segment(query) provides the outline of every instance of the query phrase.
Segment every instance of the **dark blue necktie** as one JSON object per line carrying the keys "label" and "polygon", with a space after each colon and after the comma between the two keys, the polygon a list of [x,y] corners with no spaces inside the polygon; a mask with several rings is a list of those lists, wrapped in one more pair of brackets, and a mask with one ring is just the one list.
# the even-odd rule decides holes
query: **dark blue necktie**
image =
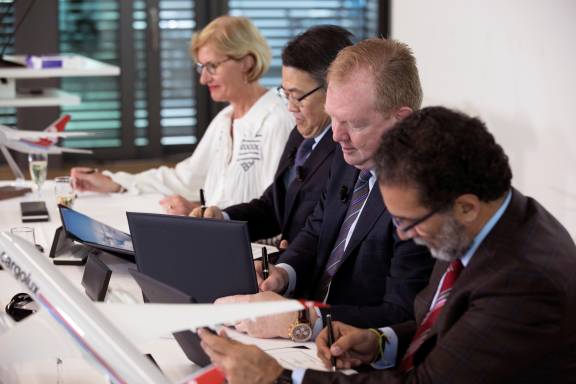
{"label": "dark blue necktie", "polygon": [[311,138],[312,139],[306,139],[301,142],[297,150],[292,168],[290,170],[290,175],[288,184],[290,184],[296,177],[300,171],[299,168],[301,168],[312,150],[313,145],[315,141]]}
{"label": "dark blue necktie", "polygon": [[338,236],[333,249],[328,259],[323,276],[318,286],[318,290],[315,299],[322,302],[327,296],[329,286],[332,279],[343,261],[343,257],[345,252],[346,240],[352,225],[356,221],[369,193],[369,179],[372,177],[370,171],[364,170],[361,171],[354,187],[353,194]]}

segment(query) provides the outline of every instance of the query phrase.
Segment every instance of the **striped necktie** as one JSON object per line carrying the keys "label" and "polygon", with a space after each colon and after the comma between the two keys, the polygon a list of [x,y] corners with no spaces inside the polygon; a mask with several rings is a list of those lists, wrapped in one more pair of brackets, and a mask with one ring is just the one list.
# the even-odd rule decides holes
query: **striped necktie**
{"label": "striped necktie", "polygon": [[369,180],[372,175],[367,169],[360,172],[360,173],[355,185],[350,204],[348,208],[334,247],[332,250],[327,262],[325,271],[319,284],[315,299],[321,301],[326,299],[330,283],[333,277],[344,259],[346,240],[352,225],[357,219],[369,193]]}
{"label": "striped necktie", "polygon": [[439,316],[448,298],[455,281],[458,277],[463,268],[460,258],[452,261],[444,275],[440,289],[429,311],[423,319],[414,336],[400,364],[400,371],[407,372],[414,368],[413,359],[414,355],[429,335],[432,327]]}

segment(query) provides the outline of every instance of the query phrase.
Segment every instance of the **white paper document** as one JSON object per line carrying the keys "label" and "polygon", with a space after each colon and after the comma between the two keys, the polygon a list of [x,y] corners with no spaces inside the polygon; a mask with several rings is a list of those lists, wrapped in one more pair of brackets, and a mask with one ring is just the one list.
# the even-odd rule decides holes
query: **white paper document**
{"label": "white paper document", "polygon": [[[324,371],[330,371],[323,364],[321,360],[317,356],[317,352],[316,348],[311,349],[305,348],[293,348],[276,349],[265,351],[270,355],[276,359],[284,368],[289,369],[303,368]],[[339,371],[345,374],[353,374],[358,372],[351,369]]]}

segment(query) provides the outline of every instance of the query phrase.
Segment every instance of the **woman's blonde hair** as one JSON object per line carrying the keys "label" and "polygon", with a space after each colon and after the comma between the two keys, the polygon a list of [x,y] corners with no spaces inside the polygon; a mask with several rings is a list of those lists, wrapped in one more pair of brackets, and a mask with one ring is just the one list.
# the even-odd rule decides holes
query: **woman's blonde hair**
{"label": "woman's blonde hair", "polygon": [[271,59],[271,51],[266,41],[259,31],[250,20],[245,17],[235,16],[222,16],[215,19],[200,31],[195,33],[192,38],[190,48],[190,53],[193,59],[197,61],[197,55],[200,48],[205,45],[209,44],[217,51],[234,59],[240,59],[250,54],[254,60],[254,64],[247,74],[247,79],[249,83],[257,80],[268,70]]}

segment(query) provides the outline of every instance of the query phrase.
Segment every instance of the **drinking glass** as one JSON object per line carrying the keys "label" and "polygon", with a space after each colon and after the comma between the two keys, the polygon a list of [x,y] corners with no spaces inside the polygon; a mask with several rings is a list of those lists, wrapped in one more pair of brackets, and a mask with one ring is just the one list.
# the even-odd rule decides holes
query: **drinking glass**
{"label": "drinking glass", "polygon": [[10,229],[10,233],[23,239],[35,245],[35,243],[36,245],[34,228],[32,227],[13,227]]}
{"label": "drinking glass", "polygon": [[44,153],[32,153],[28,155],[30,175],[32,180],[35,185],[36,192],[40,197],[40,191],[43,184],[46,179],[47,173],[48,155]]}
{"label": "drinking glass", "polygon": [[68,176],[62,176],[54,178],[55,195],[58,204],[71,208],[73,204],[76,197],[75,191],[73,189],[71,183],[71,178]]}
{"label": "drinking glass", "polygon": [[36,244],[35,236],[35,232],[33,227],[28,227],[22,226],[20,227],[13,227],[10,229],[10,233],[14,235],[18,236],[34,245],[38,251],[43,252],[44,252],[44,248],[39,244]]}

